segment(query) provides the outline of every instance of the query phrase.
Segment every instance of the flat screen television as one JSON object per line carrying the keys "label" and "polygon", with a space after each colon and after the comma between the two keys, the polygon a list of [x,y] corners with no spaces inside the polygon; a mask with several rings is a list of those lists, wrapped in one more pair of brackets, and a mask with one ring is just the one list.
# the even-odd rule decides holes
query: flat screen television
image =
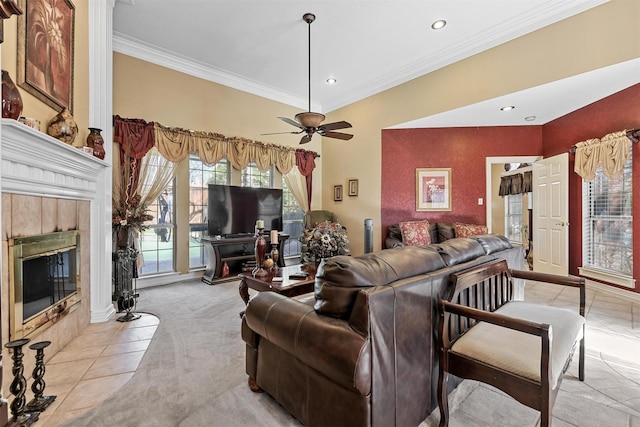
{"label": "flat screen television", "polygon": [[257,219],[263,220],[265,225],[265,232],[272,230],[282,231],[282,218],[283,204],[282,189],[255,188],[213,184],[208,184],[208,208],[207,213],[208,235],[213,236],[225,236],[249,234],[254,234]]}

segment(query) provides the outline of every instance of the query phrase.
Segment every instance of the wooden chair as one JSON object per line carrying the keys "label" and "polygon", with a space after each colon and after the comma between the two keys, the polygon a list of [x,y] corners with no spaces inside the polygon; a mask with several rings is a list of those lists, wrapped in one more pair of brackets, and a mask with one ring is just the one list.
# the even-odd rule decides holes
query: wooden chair
{"label": "wooden chair", "polygon": [[[583,278],[545,274],[527,271],[509,270],[505,260],[497,260],[452,275],[450,281],[451,290],[448,298],[441,300],[438,333],[440,356],[438,387],[438,401],[440,412],[440,427],[448,426],[447,374],[480,381],[498,388],[523,404],[541,412],[541,427],[550,426],[551,412],[563,376],[571,361],[577,342],[579,342],[579,380],[584,381],[585,282]],[[513,300],[513,278],[517,278],[579,288],[579,314],[571,310],[539,304]]]}

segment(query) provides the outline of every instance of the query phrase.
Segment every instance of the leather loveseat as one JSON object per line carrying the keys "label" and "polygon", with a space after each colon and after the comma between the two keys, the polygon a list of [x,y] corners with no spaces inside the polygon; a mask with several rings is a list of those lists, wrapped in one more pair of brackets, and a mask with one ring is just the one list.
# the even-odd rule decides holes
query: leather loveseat
{"label": "leather loveseat", "polygon": [[[450,274],[496,258],[506,259],[512,268],[523,268],[524,254],[521,247],[513,247],[504,236],[486,235],[472,238],[456,238],[428,246],[408,246],[366,254],[358,257],[340,256],[329,258],[319,267],[314,293],[292,299],[272,292],[257,293],[249,302],[242,323],[242,337],[246,344],[246,368],[250,385],[265,391],[301,422],[309,426],[417,426],[436,408],[437,366],[437,301],[446,291]],[[452,388],[458,383],[450,380]]]}

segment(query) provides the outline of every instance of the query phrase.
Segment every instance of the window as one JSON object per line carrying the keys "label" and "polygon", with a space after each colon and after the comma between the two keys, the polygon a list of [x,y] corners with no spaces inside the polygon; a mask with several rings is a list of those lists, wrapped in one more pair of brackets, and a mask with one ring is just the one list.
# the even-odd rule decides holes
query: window
{"label": "window", "polygon": [[[598,168],[595,179],[589,182],[583,182],[583,266],[587,271],[592,269],[613,277],[609,282],[625,285],[614,279],[621,276],[629,278],[633,278],[632,213],[632,157],[625,163],[623,176],[616,179],[611,179],[604,175],[602,168]],[[611,279],[604,276],[604,280]]]}
{"label": "window", "polygon": [[202,236],[207,234],[208,184],[229,184],[230,170],[228,159],[223,159],[214,165],[208,165],[202,162],[196,154],[191,154],[189,161],[189,252],[189,261],[190,269],[200,268],[206,265],[205,253],[205,249],[201,241]]}
{"label": "window", "polygon": [[514,243],[522,243],[523,239],[522,234],[523,221],[522,214],[522,208],[523,198],[522,194],[515,194],[513,195],[506,195],[504,199],[505,201],[505,233],[507,238]]}
{"label": "window", "polygon": [[266,171],[260,171],[256,164],[254,162],[250,162],[247,167],[242,170],[241,177],[241,186],[245,187],[262,188],[272,188],[273,184],[272,171],[273,167],[272,167]]}
{"label": "window", "polygon": [[174,209],[173,184],[170,184],[160,196],[149,207],[149,214],[153,216],[153,220],[145,224],[148,228],[141,233],[140,244],[140,249],[144,262],[140,272],[141,276],[145,275],[170,272],[175,271],[174,260]]}
{"label": "window", "polygon": [[301,251],[301,244],[298,237],[302,236],[304,213],[290,190],[285,180],[283,180],[283,231],[285,234],[289,234],[289,238],[285,242],[283,252],[284,257],[298,256]]}

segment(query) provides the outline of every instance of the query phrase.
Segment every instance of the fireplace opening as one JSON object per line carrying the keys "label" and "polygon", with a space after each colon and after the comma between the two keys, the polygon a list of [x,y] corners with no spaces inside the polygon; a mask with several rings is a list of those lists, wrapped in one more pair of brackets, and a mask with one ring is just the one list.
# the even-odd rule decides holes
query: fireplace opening
{"label": "fireplace opening", "polygon": [[10,270],[10,329],[11,339],[15,339],[32,336],[54,323],[61,316],[69,312],[73,306],[79,302],[80,256],[79,234],[76,230],[9,239]]}

